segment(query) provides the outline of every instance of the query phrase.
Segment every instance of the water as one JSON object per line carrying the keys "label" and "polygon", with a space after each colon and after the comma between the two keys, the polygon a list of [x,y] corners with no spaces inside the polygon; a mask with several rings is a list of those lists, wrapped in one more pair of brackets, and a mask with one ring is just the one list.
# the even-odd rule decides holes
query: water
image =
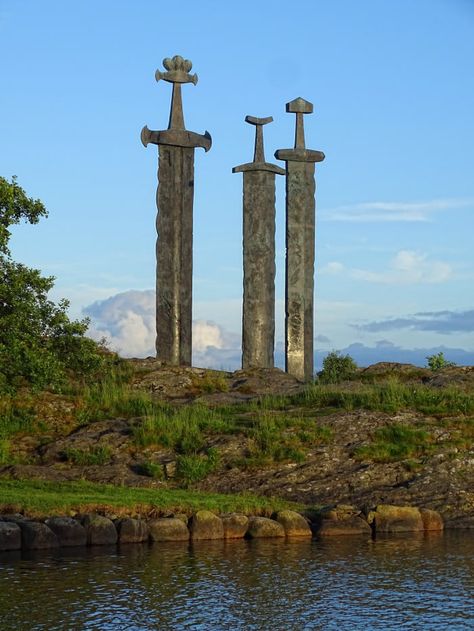
{"label": "water", "polygon": [[166,630],[170,629],[233,630],[384,629],[451,630],[474,629],[474,532],[465,531],[425,536],[410,535],[376,539],[350,537],[317,541],[286,542],[278,540],[201,542],[194,545],[180,544],[131,545],[110,549],[101,548],[26,555],[18,553],[0,554],[0,630]]}

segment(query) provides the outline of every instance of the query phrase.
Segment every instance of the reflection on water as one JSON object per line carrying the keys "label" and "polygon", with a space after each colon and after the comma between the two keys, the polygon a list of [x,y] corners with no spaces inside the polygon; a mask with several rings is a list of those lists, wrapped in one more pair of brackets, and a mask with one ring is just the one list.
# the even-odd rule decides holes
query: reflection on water
{"label": "reflection on water", "polygon": [[121,630],[212,629],[288,630],[321,629],[416,629],[437,630],[474,628],[474,533],[453,532],[442,535],[396,537],[372,539],[349,537],[319,541],[284,541],[278,540],[211,542],[142,545],[61,551],[55,554],[12,553],[0,555],[0,630],[66,630],[73,629]]}

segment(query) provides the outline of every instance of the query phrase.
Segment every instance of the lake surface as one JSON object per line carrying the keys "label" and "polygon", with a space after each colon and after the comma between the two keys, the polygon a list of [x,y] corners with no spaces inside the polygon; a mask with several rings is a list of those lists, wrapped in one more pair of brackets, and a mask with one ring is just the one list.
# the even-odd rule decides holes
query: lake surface
{"label": "lake surface", "polygon": [[5,630],[157,630],[179,629],[216,630],[395,629],[451,630],[474,629],[474,532],[464,531],[443,534],[399,536],[374,540],[359,537],[293,542],[276,540],[200,542],[193,545],[181,544],[128,545],[120,548],[72,549],[52,554],[11,553],[0,555],[0,629]]}

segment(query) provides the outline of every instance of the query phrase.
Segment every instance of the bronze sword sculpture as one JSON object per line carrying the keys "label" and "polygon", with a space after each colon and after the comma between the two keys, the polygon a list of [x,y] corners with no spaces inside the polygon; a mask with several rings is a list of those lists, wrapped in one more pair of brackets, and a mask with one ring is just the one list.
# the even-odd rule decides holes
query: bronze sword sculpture
{"label": "bronze sword sculpture", "polygon": [[193,64],[179,55],[162,60],[165,72],[156,71],[156,81],[162,79],[173,84],[170,116],[168,130],[150,131],[146,125],[141,131],[141,140],[145,147],[150,143],[158,145],[159,157],[157,200],[158,211],[156,225],[158,236],[156,247],[157,268],[156,281],[156,348],[157,358],[172,365],[191,365],[192,353],[192,295],[194,152],[195,147],[203,147],[207,153],[213,141],[207,131],[201,135],[185,129],[182,105],[181,84],[190,83],[197,84],[197,74],[189,74]]}
{"label": "bronze sword sculpture", "polygon": [[247,116],[244,121],[256,126],[254,158],[253,162],[240,165],[233,168],[233,173],[243,172],[243,308],[242,331],[242,368],[262,367],[266,368],[274,366],[275,294],[275,174],[285,175],[285,171],[281,167],[265,162],[263,139],[263,125],[272,122],[273,117],[259,118]]}
{"label": "bronze sword sculpture", "polygon": [[313,337],[314,266],[315,250],[315,163],[324,161],[324,152],[306,149],[304,136],[303,115],[313,112],[313,104],[301,98],[298,98],[286,104],[286,111],[296,113],[295,145],[293,149],[281,149],[276,151],[275,158],[286,161],[286,258],[285,335],[285,363],[286,371],[301,380],[310,381],[314,378]]}

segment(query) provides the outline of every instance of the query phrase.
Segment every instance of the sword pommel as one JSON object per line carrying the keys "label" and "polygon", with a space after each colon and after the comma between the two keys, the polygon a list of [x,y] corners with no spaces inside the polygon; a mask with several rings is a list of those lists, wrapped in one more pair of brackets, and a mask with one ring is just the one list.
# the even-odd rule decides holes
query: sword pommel
{"label": "sword pommel", "polygon": [[193,83],[195,86],[199,80],[197,74],[188,74],[192,67],[192,61],[185,59],[179,55],[176,55],[172,58],[165,58],[162,63],[167,72],[161,72],[160,70],[156,70],[155,77],[157,82],[161,80],[164,80],[171,83]]}

